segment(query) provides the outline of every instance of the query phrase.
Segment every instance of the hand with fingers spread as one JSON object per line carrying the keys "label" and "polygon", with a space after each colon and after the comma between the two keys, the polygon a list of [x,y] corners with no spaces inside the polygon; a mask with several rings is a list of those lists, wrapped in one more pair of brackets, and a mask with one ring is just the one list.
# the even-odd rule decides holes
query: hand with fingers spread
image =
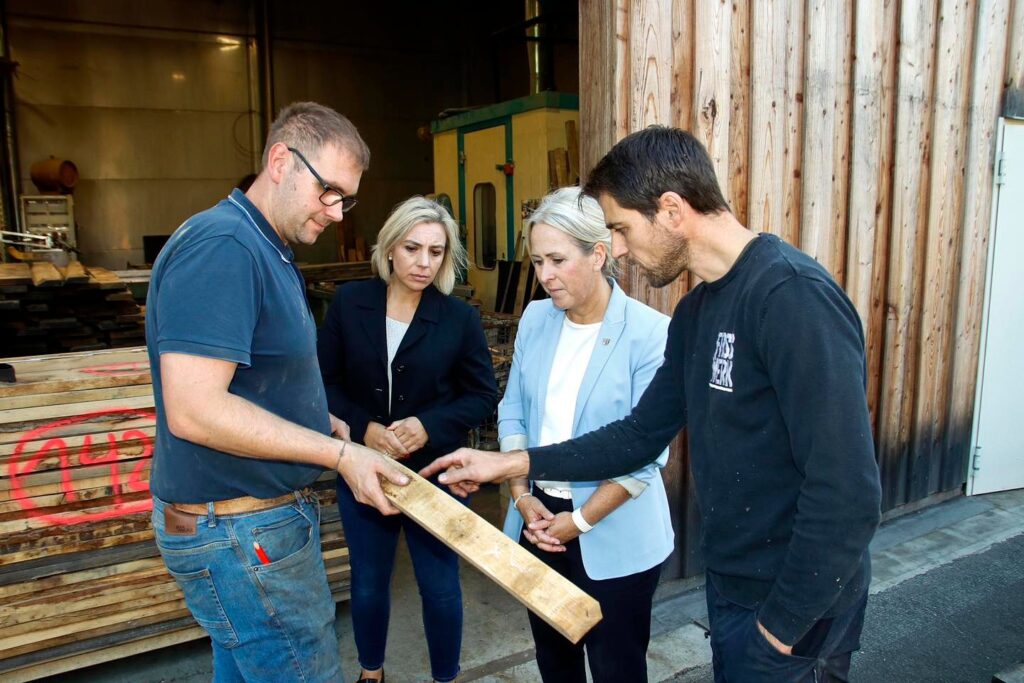
{"label": "hand with fingers spread", "polygon": [[421,421],[415,416],[414,416],[392,422],[386,429],[395,435],[407,453],[411,453],[424,447],[428,441],[429,437]]}
{"label": "hand with fingers spread", "polygon": [[348,485],[357,501],[374,507],[382,514],[389,515],[398,514],[399,510],[386,497],[381,487],[381,477],[400,486],[409,484],[409,478],[391,465],[385,456],[369,448],[350,442],[345,442],[339,456],[336,469]]}
{"label": "hand with fingers spread", "polygon": [[368,423],[364,440],[367,447],[385,454],[396,459],[400,460],[408,457],[410,453],[395,434],[395,433],[379,423],[372,421]]}
{"label": "hand with fingers spread", "polygon": [[479,488],[479,484],[489,482],[500,482],[515,477],[525,477],[529,470],[529,459],[526,451],[513,451],[505,453],[496,453],[466,448],[461,448],[438,459],[418,472],[427,479],[440,471],[439,482],[448,486],[452,492],[463,497]]}

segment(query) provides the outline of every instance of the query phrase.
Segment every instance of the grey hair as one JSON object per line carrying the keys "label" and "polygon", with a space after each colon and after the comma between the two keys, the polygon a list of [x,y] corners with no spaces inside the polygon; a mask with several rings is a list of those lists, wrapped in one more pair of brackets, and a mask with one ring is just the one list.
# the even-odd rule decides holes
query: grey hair
{"label": "grey hair", "polygon": [[[295,102],[281,110],[271,126],[266,142],[262,160],[265,168],[268,161],[270,147],[279,142],[295,148],[308,157],[318,155],[327,145],[334,145],[348,152],[362,171],[369,169],[370,150],[351,121],[334,110],[314,102]],[[302,162],[296,157],[295,163],[298,167]]]}
{"label": "grey hair", "polygon": [[617,261],[612,255],[611,233],[607,228],[603,212],[596,199],[587,195],[582,195],[579,187],[565,187],[556,190],[545,196],[538,207],[528,218],[524,227],[524,237],[528,249],[530,249],[530,233],[536,224],[545,224],[562,232],[571,238],[584,254],[592,254],[597,243],[605,244],[606,258],[601,273],[607,277],[617,278],[619,274],[619,266]]}
{"label": "grey hair", "polygon": [[443,226],[446,235],[445,253],[440,267],[433,283],[438,290],[447,295],[453,290],[459,271],[465,271],[468,267],[466,250],[459,237],[459,229],[454,219],[441,204],[421,196],[413,196],[394,207],[378,234],[378,242],[373,246],[370,260],[372,272],[388,284],[393,268],[388,257],[397,244],[402,241],[415,226],[424,223],[437,223]]}

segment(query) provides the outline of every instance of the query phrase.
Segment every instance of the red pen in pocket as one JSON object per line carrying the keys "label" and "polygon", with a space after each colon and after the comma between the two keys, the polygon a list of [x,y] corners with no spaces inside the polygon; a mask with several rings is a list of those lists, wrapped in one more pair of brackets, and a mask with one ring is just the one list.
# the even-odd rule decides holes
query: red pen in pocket
{"label": "red pen in pocket", "polygon": [[253,542],[254,550],[262,565],[266,565],[271,563],[271,560],[258,542]]}

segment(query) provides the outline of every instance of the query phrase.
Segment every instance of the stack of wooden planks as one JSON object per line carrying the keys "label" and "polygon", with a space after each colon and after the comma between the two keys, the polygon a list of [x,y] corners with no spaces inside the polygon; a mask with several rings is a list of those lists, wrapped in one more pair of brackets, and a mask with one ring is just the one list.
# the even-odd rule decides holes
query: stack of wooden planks
{"label": "stack of wooden planks", "polygon": [[[0,564],[0,681],[26,681],[204,636],[185,609],[179,589],[167,573],[155,547],[150,521],[149,464],[156,434],[149,364],[144,347],[8,359],[18,378],[14,384],[0,383]],[[317,483],[324,508],[321,529],[325,562],[336,601],[348,597],[348,557],[334,501],[332,472]]]}
{"label": "stack of wooden planks", "polygon": [[136,302],[124,283],[111,272],[102,268],[86,267],[74,260],[62,269],[46,261],[0,264],[0,357],[136,346],[144,341],[144,309]]}

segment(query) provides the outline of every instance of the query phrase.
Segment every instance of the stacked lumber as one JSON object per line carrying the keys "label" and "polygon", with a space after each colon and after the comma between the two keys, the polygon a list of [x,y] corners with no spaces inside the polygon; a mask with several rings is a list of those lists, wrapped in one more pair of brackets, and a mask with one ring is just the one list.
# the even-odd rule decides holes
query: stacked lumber
{"label": "stacked lumber", "polygon": [[73,260],[66,267],[60,268],[45,260],[30,263],[0,264],[0,356],[8,356],[65,352],[136,346],[144,342],[144,309],[136,302],[124,283],[111,272],[103,268],[87,267]]}
{"label": "stacked lumber", "polygon": [[370,261],[357,261],[318,264],[306,264],[298,266],[307,283],[324,282],[340,282],[354,280],[368,279],[372,277]]}
{"label": "stacked lumber", "polygon": [[[0,383],[0,554],[0,681],[26,681],[205,636],[184,607],[179,589],[166,571],[155,547],[150,519],[149,466],[155,438],[155,416],[148,359],[144,347],[7,359],[16,372],[17,383]],[[317,483],[324,509],[321,526],[323,552],[333,595],[338,601],[347,597],[349,573],[347,551],[335,504],[332,472]]]}

